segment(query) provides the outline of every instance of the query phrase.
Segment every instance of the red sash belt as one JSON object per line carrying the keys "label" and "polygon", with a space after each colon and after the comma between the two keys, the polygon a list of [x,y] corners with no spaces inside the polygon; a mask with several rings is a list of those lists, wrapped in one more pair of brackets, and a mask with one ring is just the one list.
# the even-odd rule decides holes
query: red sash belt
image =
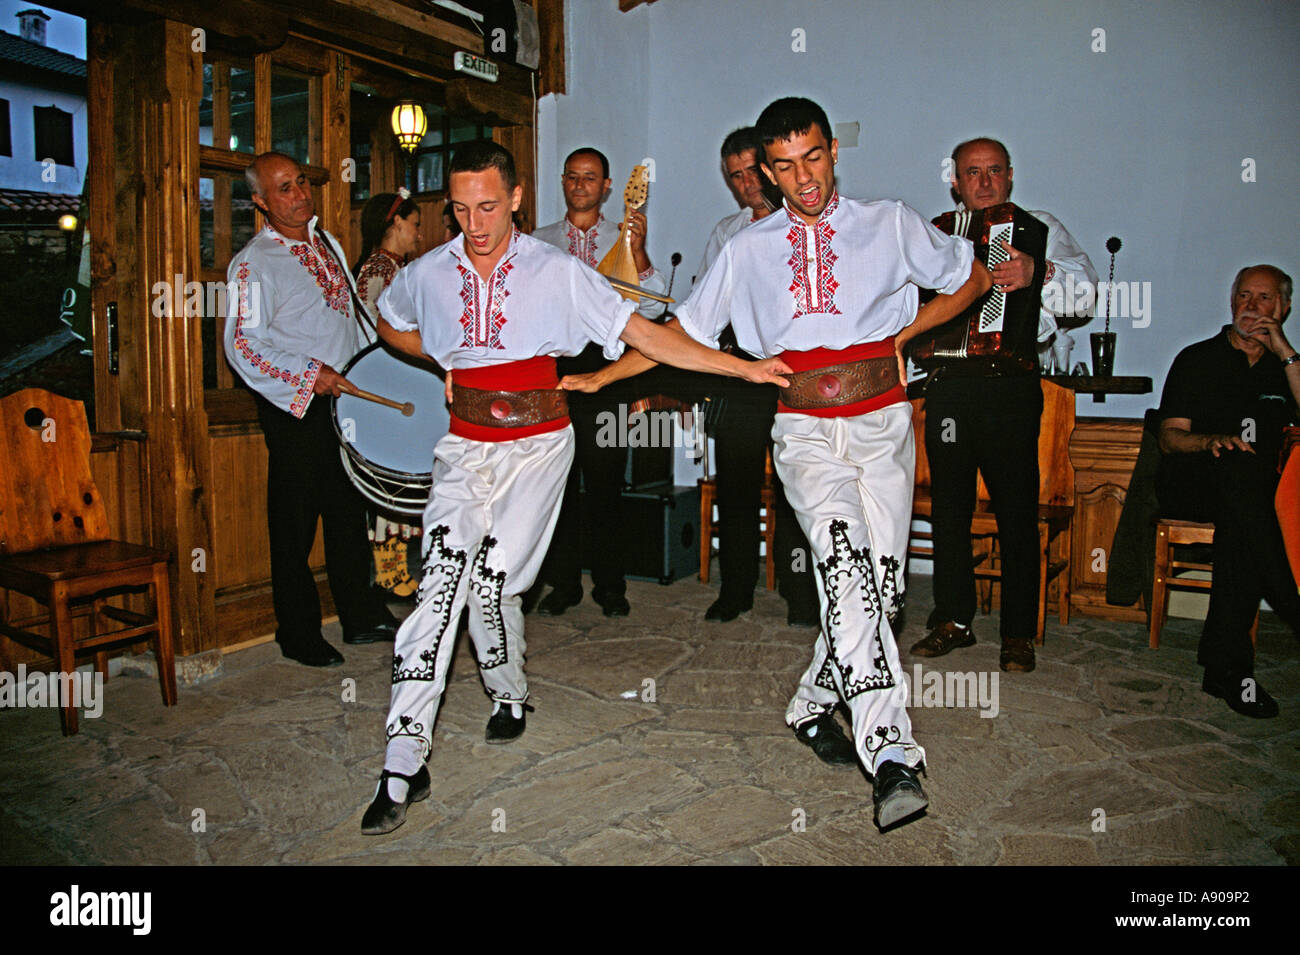
{"label": "red sash belt", "polygon": [[[521,392],[556,389],[559,381],[554,357],[539,356],[529,359],[482,367],[454,369],[453,382],[456,387],[495,392]],[[503,442],[561,430],[571,423],[567,415],[521,427],[502,427],[486,426],[463,420],[452,411],[450,422],[450,433],[473,440],[488,442]]]}
{"label": "red sash belt", "polygon": [[[870,359],[893,358],[895,354],[895,342],[892,336],[884,340],[855,345],[845,349],[820,348],[804,351],[785,351],[779,356],[796,374],[855,363]],[[791,408],[779,399],[777,413],[793,413],[824,417],[841,417],[862,415],[907,400],[905,383],[900,383],[886,391],[860,401],[821,408]]]}

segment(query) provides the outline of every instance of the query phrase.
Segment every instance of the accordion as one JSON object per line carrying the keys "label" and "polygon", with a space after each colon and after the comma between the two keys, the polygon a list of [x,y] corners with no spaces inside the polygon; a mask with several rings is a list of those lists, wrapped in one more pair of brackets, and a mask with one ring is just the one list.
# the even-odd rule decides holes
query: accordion
{"label": "accordion", "polygon": [[928,370],[959,360],[1009,358],[1029,368],[1036,365],[1036,346],[1046,254],[1047,226],[1009,201],[980,211],[963,210],[945,213],[934,219],[932,224],[947,234],[971,239],[976,258],[991,270],[1010,258],[1002,242],[1034,257],[1036,265],[1031,285],[1008,294],[993,288],[960,315],[914,340],[909,354],[920,368]]}

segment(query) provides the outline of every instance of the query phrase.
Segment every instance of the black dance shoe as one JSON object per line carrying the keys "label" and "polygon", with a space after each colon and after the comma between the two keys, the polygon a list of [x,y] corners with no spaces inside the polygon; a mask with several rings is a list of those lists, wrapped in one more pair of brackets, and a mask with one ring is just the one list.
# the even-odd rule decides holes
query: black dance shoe
{"label": "black dance shoe", "polygon": [[512,704],[508,703],[502,703],[496,713],[491,716],[486,726],[485,737],[486,742],[490,744],[503,744],[508,743],[518,738],[524,733],[526,726],[526,713],[533,711],[533,707],[527,704],[521,704],[521,715],[517,718],[513,717]]}
{"label": "black dance shoe", "polygon": [[[364,814],[361,826],[362,834],[373,835],[383,834],[393,831],[405,822],[407,808],[410,804],[429,798],[431,791],[431,782],[427,767],[422,765],[415,775],[409,776],[393,772],[386,769],[382,771],[378,789],[373,801]],[[408,783],[408,793],[401,803],[396,802],[389,796],[387,783],[390,778],[400,778]]]}
{"label": "black dance shoe", "polygon": [[904,764],[894,761],[888,761],[878,765],[873,782],[873,800],[876,823],[882,832],[911,820],[923,812],[929,805],[916,771]]}
{"label": "black dance shoe", "polygon": [[798,739],[813,750],[817,757],[829,765],[838,766],[858,766],[856,750],[852,741],[848,739],[832,715],[828,713],[795,728],[794,732]]}
{"label": "black dance shoe", "polygon": [[363,645],[381,642],[394,643],[398,627],[397,623],[382,623],[376,626],[354,633],[344,633],[343,642],[349,645]]}

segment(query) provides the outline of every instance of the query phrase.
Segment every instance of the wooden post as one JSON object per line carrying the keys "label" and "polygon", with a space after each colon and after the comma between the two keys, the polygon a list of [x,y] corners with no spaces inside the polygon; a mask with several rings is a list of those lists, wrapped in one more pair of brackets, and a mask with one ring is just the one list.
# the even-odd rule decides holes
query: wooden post
{"label": "wooden post", "polygon": [[216,648],[211,533],[206,483],[210,471],[207,417],[203,402],[201,317],[187,316],[182,303],[175,303],[170,315],[156,316],[148,306],[155,283],[197,280],[201,272],[198,257],[198,105],[201,97],[202,55],[192,50],[190,27],[167,19],[129,28],[135,37],[134,62],[150,64],[136,73],[132,90],[136,171],[134,195],[123,197],[134,205],[138,256],[134,278],[141,293],[139,304],[120,319],[134,330],[130,360],[139,370],[141,420],[137,423],[148,435],[142,462],[150,475],[147,512],[151,544],[175,553],[176,646],[182,656]]}

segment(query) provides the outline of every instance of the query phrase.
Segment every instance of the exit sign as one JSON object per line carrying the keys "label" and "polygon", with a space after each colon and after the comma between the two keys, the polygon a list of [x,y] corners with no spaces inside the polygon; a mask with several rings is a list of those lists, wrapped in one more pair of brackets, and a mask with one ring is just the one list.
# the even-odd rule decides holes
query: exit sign
{"label": "exit sign", "polygon": [[453,65],[455,70],[489,82],[496,82],[499,75],[499,67],[487,59],[462,51],[458,51],[454,54]]}

